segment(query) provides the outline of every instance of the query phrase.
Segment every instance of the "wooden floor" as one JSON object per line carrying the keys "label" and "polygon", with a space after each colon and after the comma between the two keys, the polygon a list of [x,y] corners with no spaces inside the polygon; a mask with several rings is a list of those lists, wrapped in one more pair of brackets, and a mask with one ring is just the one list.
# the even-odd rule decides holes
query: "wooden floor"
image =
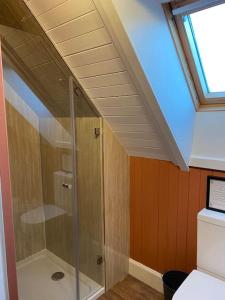
{"label": "wooden floor", "polygon": [[121,299],[132,300],[162,300],[163,298],[162,294],[159,293],[143,283],[134,278],[130,276],[129,275],[126,279],[116,285],[110,290],[105,294],[98,299],[101,300],[123,300]]}

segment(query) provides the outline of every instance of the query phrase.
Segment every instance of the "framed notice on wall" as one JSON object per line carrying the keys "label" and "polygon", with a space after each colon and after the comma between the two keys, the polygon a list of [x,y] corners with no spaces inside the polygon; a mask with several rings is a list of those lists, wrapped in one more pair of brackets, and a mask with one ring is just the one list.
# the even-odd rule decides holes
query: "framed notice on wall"
{"label": "framed notice on wall", "polygon": [[216,177],[212,176],[208,176],[207,181],[207,200],[206,205],[207,209],[211,209],[212,210],[221,212],[225,213],[225,178]]}

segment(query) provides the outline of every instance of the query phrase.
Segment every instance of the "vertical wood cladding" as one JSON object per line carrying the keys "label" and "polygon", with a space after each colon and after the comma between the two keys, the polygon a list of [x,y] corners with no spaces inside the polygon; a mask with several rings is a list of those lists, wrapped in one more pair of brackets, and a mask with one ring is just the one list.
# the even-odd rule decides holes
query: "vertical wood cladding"
{"label": "vertical wood cladding", "polygon": [[131,182],[130,186],[131,202],[131,258],[142,263],[147,266],[162,273],[170,269],[179,269],[190,272],[196,265],[197,243],[197,214],[206,204],[206,196],[207,176],[212,175],[225,177],[225,173],[223,172],[197,168],[190,168],[189,172],[182,171],[176,166],[169,162],[152,159],[135,157],[131,157]]}

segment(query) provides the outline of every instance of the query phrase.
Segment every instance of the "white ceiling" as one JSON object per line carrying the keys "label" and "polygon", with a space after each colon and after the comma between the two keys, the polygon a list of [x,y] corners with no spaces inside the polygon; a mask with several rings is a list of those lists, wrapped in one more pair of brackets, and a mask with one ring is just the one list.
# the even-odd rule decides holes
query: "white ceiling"
{"label": "white ceiling", "polygon": [[113,131],[117,136],[121,143],[126,149],[129,155],[142,156],[170,160],[163,141],[156,126],[152,116],[146,110],[144,102],[131,77],[128,70],[105,25],[100,14],[92,0],[24,0],[52,42],[99,111],[109,123]]}

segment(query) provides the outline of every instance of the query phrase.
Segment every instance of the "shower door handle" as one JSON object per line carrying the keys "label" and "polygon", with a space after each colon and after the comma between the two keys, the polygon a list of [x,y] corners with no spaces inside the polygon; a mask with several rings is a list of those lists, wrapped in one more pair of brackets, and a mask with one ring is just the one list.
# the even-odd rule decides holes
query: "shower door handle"
{"label": "shower door handle", "polygon": [[66,189],[70,189],[71,190],[72,189],[72,185],[70,184],[62,183],[62,187]]}

